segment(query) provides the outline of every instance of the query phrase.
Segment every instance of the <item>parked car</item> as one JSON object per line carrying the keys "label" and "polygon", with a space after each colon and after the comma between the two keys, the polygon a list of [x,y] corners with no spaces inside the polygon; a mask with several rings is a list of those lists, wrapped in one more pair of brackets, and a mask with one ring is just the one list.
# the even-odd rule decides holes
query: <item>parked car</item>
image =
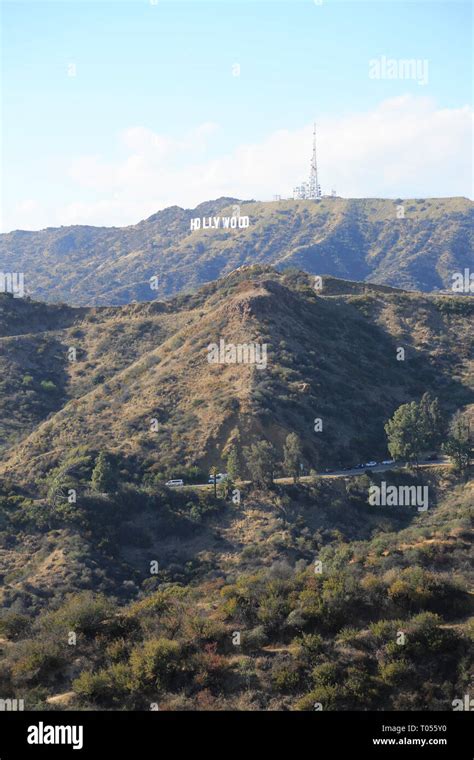
{"label": "parked car", "polygon": [[368,468],[369,467],[373,467],[377,466],[377,462],[376,461],[373,461],[366,463],[364,466]]}
{"label": "parked car", "polygon": [[164,484],[168,487],[174,487],[183,486],[185,482],[181,479],[173,479],[168,481]]}
{"label": "parked car", "polygon": [[387,459],[389,460],[384,460],[382,461],[382,465],[389,465],[395,463],[395,459]]}
{"label": "parked car", "polygon": [[[224,479],[228,477],[228,473],[217,473],[215,477],[215,482],[218,483],[222,482]],[[214,476],[210,474],[208,481],[209,484],[214,484]]]}

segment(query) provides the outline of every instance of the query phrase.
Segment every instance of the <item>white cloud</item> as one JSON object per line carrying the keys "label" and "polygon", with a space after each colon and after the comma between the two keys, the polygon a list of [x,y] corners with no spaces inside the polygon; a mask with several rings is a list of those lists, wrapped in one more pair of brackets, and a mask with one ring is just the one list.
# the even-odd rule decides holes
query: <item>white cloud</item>
{"label": "white cloud", "polygon": [[[243,144],[223,155],[216,155],[211,142],[220,129],[215,123],[204,123],[178,139],[163,135],[141,126],[132,126],[115,136],[119,158],[112,161],[99,156],[82,156],[70,161],[69,176],[75,184],[77,199],[54,210],[39,209],[30,218],[19,210],[14,214],[16,226],[31,228],[31,219],[44,225],[80,223],[104,225],[129,225],[169,205],[192,207],[203,201],[225,195],[243,198],[270,199],[276,193],[290,198],[293,186],[306,179],[311,151],[312,124],[292,131],[282,129],[269,134],[262,142]],[[431,98],[409,95],[382,101],[373,111],[348,115],[338,118],[322,118],[318,123],[318,144],[320,181],[324,193],[335,187],[339,195],[347,197],[407,197],[472,195],[471,137],[472,111],[468,106],[455,109],[439,109]]]}

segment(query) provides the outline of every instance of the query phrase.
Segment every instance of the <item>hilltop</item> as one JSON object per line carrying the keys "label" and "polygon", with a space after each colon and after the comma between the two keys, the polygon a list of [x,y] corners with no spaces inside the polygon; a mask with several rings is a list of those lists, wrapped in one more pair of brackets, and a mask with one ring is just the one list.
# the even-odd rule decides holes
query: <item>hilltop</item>
{"label": "hilltop", "polygon": [[[192,210],[175,206],[162,210],[135,225],[121,228],[110,228],[75,225],[32,232],[20,230],[0,235],[0,272],[24,272],[27,292],[36,299],[53,302],[63,301],[76,305],[99,305],[126,304],[133,300],[148,301],[191,290],[246,264],[270,264],[280,269],[291,266],[311,273],[428,292],[452,288],[452,275],[471,265],[473,220],[472,202],[465,198],[401,199],[350,199],[325,197],[316,201],[288,200],[273,202],[240,201],[231,197],[204,202]],[[249,227],[190,230],[192,218],[230,217],[237,211],[249,218]]]}
{"label": "hilltop", "polygon": [[[74,446],[86,446],[91,452],[105,449],[117,453],[141,472],[160,472],[175,466],[222,466],[230,447],[266,437],[281,451],[288,432],[297,431],[302,438],[307,467],[347,466],[387,455],[383,425],[401,403],[419,398],[427,390],[438,396],[447,414],[472,401],[472,336],[470,328],[474,306],[471,299],[406,292],[386,287],[324,278],[322,290],[315,291],[312,278],[297,271],[281,274],[270,267],[252,266],[238,270],[188,296],[178,296],[166,302],[131,304],[123,307],[73,308],[0,297],[3,336],[0,340],[0,364],[2,372],[2,415],[3,471],[29,481],[58,464]],[[233,344],[266,344],[269,362],[263,370],[251,364],[209,364],[208,346],[221,340]],[[324,432],[314,433],[314,418],[323,419]],[[397,348],[405,350],[405,361],[397,361]]]}

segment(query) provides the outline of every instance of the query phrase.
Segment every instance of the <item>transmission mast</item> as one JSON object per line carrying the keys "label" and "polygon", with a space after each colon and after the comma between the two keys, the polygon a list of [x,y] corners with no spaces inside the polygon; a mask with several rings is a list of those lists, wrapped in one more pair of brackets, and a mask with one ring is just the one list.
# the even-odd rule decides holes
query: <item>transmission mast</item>
{"label": "transmission mast", "polygon": [[312,154],[310,174],[309,185],[309,198],[313,199],[321,197],[321,190],[320,186],[318,182],[317,159],[316,136],[316,123],[314,123],[313,132],[313,150]]}
{"label": "transmission mast", "polygon": [[317,158],[316,133],[316,123],[314,123],[313,130],[313,146],[309,180],[301,185],[294,188],[294,199],[314,199],[321,198],[321,189],[318,181]]}

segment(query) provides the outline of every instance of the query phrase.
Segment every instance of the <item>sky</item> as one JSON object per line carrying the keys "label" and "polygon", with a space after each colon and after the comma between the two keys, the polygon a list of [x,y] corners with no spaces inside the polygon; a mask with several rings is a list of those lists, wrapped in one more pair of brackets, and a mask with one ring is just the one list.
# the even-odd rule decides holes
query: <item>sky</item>
{"label": "sky", "polygon": [[330,0],[215,0],[211,2],[171,0],[54,0],[1,0],[2,59],[0,104],[2,113],[1,160],[2,178],[1,231],[76,224],[122,226],[135,223],[162,208],[175,204],[187,208],[223,195],[245,199],[270,200],[276,195],[291,197],[294,186],[308,178],[313,122],[317,121],[319,178],[323,193],[335,192],[344,197],[379,197],[472,196],[472,5],[454,0],[373,0],[369,2]]}

